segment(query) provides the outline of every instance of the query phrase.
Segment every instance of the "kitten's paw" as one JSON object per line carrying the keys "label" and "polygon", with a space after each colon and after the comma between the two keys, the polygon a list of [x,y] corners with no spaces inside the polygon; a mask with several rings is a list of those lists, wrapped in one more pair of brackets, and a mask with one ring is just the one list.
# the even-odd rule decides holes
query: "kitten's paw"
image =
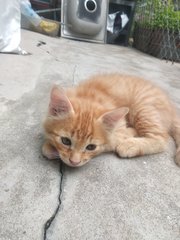
{"label": "kitten's paw", "polygon": [[42,152],[43,156],[44,156],[49,159],[55,159],[59,158],[59,154],[55,147],[52,146],[49,142],[45,142],[42,147]]}
{"label": "kitten's paw", "polygon": [[143,155],[143,153],[139,146],[138,146],[136,141],[134,139],[130,139],[130,140],[125,141],[117,146],[116,149],[117,154],[121,157],[124,158],[130,158]]}

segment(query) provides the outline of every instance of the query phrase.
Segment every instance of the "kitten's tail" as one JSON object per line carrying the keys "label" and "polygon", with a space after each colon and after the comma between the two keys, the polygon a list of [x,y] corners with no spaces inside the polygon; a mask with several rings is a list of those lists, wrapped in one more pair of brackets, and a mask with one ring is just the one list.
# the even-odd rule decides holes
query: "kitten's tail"
{"label": "kitten's tail", "polygon": [[172,137],[174,138],[176,145],[177,148],[175,158],[175,162],[180,168],[180,117],[177,116],[173,121],[173,126]]}

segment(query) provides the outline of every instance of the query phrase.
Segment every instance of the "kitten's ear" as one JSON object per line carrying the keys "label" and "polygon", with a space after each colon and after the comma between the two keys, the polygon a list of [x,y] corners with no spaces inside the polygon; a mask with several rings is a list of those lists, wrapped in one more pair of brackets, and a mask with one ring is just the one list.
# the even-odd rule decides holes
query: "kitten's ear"
{"label": "kitten's ear", "polygon": [[121,107],[123,108],[119,108],[106,113],[101,116],[100,116],[99,120],[103,123],[106,128],[111,130],[112,129],[116,126],[117,123],[121,120],[128,114],[129,110],[129,108],[125,107]]}
{"label": "kitten's ear", "polygon": [[51,92],[50,96],[49,113],[54,116],[64,116],[74,112],[73,108],[67,96],[66,95],[64,90],[55,85],[52,89]]}

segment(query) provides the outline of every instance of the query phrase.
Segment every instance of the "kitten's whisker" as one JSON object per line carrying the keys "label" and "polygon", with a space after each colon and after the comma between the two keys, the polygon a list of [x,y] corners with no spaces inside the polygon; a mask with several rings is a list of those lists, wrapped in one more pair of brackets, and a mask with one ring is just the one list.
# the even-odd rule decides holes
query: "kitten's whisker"
{"label": "kitten's whisker", "polygon": [[118,126],[118,128],[120,128],[126,126],[127,128],[127,124],[125,123]]}
{"label": "kitten's whisker", "polygon": [[50,157],[51,158],[60,158],[60,155],[59,154],[55,154],[52,153],[47,155],[42,155],[48,158]]}

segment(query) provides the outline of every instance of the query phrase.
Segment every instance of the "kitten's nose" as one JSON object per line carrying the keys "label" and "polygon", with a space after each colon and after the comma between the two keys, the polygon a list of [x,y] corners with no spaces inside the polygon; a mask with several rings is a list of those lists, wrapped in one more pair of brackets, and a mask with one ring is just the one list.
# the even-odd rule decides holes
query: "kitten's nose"
{"label": "kitten's nose", "polygon": [[69,159],[70,163],[74,166],[78,165],[81,161],[80,161],[76,160],[78,161]]}

